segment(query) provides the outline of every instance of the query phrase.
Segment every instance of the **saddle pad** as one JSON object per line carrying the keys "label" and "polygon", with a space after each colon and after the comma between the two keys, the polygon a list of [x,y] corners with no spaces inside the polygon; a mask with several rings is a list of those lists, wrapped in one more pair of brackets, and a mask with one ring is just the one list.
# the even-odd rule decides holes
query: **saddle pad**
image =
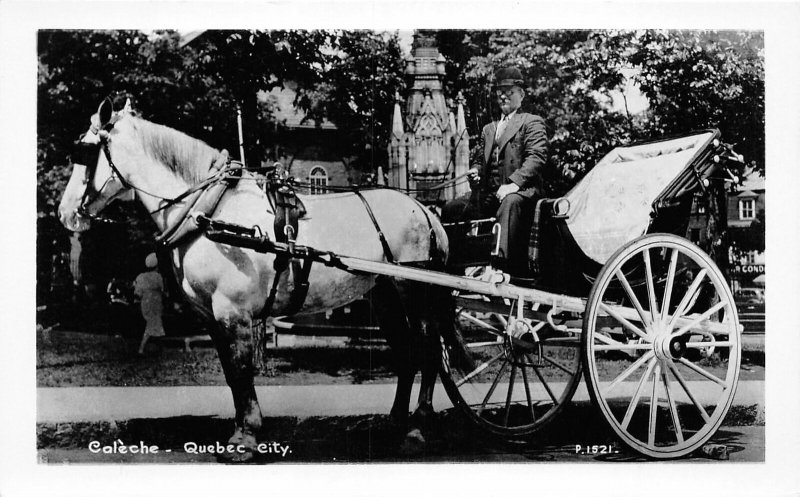
{"label": "saddle pad", "polygon": [[616,250],[628,242],[646,233],[650,220],[652,204],[660,193],[684,170],[694,157],[713,136],[712,132],[682,138],[615,149],[608,154],[565,196],[570,202],[569,217],[566,222],[571,234],[586,255],[599,263],[604,264]]}

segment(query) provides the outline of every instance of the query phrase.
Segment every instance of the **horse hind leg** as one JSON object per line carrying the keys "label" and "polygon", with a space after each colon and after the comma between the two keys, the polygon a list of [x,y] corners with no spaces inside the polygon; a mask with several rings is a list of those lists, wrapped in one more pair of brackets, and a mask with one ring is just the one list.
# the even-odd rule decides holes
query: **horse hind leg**
{"label": "horse hind leg", "polygon": [[[440,348],[439,332],[442,327],[452,323],[448,313],[450,296],[450,291],[412,282],[380,279],[373,294],[375,309],[393,352],[395,367],[398,377],[398,385],[391,413],[394,422],[402,427],[405,435],[400,451],[407,455],[414,455],[424,451],[426,444],[425,435],[435,420],[432,398],[439,366]],[[415,375],[420,369],[422,374],[419,399],[412,416],[408,417],[411,392]]]}
{"label": "horse hind leg", "polygon": [[417,406],[411,416],[410,429],[406,438],[406,444],[426,444],[425,435],[437,431],[436,425],[437,419],[433,405],[433,396],[441,361],[441,349],[440,336],[449,332],[453,322],[454,310],[451,292],[447,289],[428,286],[420,290],[416,295],[424,295],[419,308],[421,313],[419,334],[421,341],[421,346],[416,350],[421,371],[421,382]]}
{"label": "horse hind leg", "polygon": [[220,358],[225,376],[233,397],[235,412],[235,431],[228,442],[244,452],[236,451],[224,454],[222,459],[233,462],[246,462],[253,459],[257,445],[257,436],[262,426],[262,416],[253,381],[255,375],[254,352],[254,343],[250,318],[232,315],[218,320],[217,330],[212,336]]}

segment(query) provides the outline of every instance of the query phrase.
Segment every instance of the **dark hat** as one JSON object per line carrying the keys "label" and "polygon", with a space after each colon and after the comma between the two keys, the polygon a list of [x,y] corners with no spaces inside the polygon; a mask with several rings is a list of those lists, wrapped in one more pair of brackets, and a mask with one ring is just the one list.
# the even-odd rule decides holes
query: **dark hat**
{"label": "dark hat", "polygon": [[493,88],[515,86],[523,87],[524,83],[523,77],[521,71],[515,66],[501,68],[495,72]]}

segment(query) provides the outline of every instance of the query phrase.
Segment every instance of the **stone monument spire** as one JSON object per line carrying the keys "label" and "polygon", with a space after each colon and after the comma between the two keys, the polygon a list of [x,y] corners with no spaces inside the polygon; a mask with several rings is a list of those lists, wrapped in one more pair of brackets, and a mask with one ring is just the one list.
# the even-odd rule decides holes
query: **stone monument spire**
{"label": "stone monument spire", "polygon": [[[405,113],[401,111],[402,99],[397,94],[393,117],[391,140],[389,147],[390,162],[387,173],[389,186],[413,190],[429,188],[466,173],[469,167],[469,140],[466,128],[462,95],[457,96],[455,109],[447,102],[443,89],[445,70],[445,60],[436,46],[435,32],[426,30],[418,30],[414,36],[411,54],[406,60],[406,73],[408,93],[405,100]],[[468,190],[467,184],[449,185],[442,191],[436,190],[429,193],[415,193],[422,202],[433,203],[450,199]]]}

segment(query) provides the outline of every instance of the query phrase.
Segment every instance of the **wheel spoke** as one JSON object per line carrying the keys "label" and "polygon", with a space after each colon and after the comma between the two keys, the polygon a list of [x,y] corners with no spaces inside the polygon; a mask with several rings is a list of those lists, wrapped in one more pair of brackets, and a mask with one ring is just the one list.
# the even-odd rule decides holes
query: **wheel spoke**
{"label": "wheel spoke", "polygon": [[670,319],[668,326],[671,329],[676,318],[683,316],[683,315],[689,307],[703,279],[707,275],[707,271],[704,267],[697,275],[684,296],[675,312]]}
{"label": "wheel spoke", "polygon": [[624,371],[606,387],[602,396],[607,397],[610,391],[626,379],[643,365],[647,361],[654,357],[654,353],[655,352],[651,351],[644,355],[635,362]]}
{"label": "wheel spoke", "polygon": [[671,299],[671,295],[673,287],[677,263],[678,251],[677,249],[673,249],[671,254],[670,263],[667,276],[666,285],[663,300],[662,302],[661,317],[662,322],[666,320],[669,306]]}
{"label": "wheel spoke", "polygon": [[628,296],[640,317],[645,326],[649,326],[651,324],[650,321],[638,300],[634,292],[626,278],[619,268],[615,273],[616,277],[622,284]]}
{"label": "wheel spoke", "polygon": [[510,375],[509,383],[506,402],[505,411],[504,426],[508,426],[512,398],[513,394],[514,384],[516,379],[516,375],[517,367],[515,362],[512,362],[512,367]]}
{"label": "wheel spoke", "polygon": [[651,374],[657,360],[653,358],[648,365],[639,382],[623,419],[622,427],[626,431],[641,396],[644,385]]}
{"label": "wheel spoke", "polygon": [[685,392],[697,409],[705,422],[709,422],[710,418],[704,408],[697,399],[691,391],[688,386],[682,375],[674,363],[670,362],[669,361],[668,365],[670,369],[673,373],[681,386]]}
{"label": "wheel spoke", "polygon": [[[571,370],[567,367],[561,364],[557,361],[543,354],[542,358],[546,361],[552,364],[556,367],[560,369],[570,375],[574,375],[574,371]],[[535,366],[534,369],[536,369]]]}
{"label": "wheel spoke", "polygon": [[646,280],[650,309],[650,313],[652,321],[655,321],[659,313],[656,300],[656,296],[653,281],[650,253],[649,249],[645,248],[643,252],[643,256],[645,264],[646,274]]}
{"label": "wheel spoke", "polygon": [[529,382],[525,366],[524,368],[524,364],[520,369],[522,374],[524,387],[526,395],[527,404],[529,409],[531,413],[532,419],[535,423],[536,417],[532,401],[530,390]]}
{"label": "wheel spoke", "polygon": [[663,368],[661,372],[663,382],[667,401],[670,409],[670,412],[678,443],[683,445],[684,439],[681,425],[678,414],[676,401],[673,397],[669,384],[669,380],[667,368]]}
{"label": "wheel spoke", "polygon": [[[620,314],[611,307],[604,303],[600,303],[600,309],[609,314],[621,324],[636,334],[640,337],[646,340],[648,339],[647,334],[631,323]],[[646,326],[647,322],[643,320]],[[640,311],[640,316],[642,315]]]}
{"label": "wheel spoke", "polygon": [[[499,341],[495,340],[497,341],[485,342],[474,342],[468,343],[467,342],[466,347],[470,349],[482,347],[486,347],[497,346],[503,342]],[[497,337],[500,338],[502,337]]]}
{"label": "wheel spoke", "polygon": [[543,340],[549,344],[553,344],[553,346],[566,347],[581,347],[581,343],[579,338],[575,337],[551,337]]}
{"label": "wheel spoke", "polygon": [[687,342],[685,346],[688,348],[699,349],[714,347],[732,347],[736,346],[736,343],[729,341],[715,341],[711,342]]}
{"label": "wheel spoke", "polygon": [[595,333],[593,338],[605,344],[615,346],[613,345],[621,346],[626,344],[615,340],[605,335],[599,333]]}
{"label": "wheel spoke", "polygon": [[477,325],[487,330],[494,332],[499,335],[503,335],[503,331],[475,317],[468,313],[461,312],[460,316]]}
{"label": "wheel spoke", "polygon": [[[556,405],[560,403],[559,402],[551,389],[549,385],[537,368],[532,368],[534,372],[537,376],[550,397]],[[528,357],[526,353],[526,357],[533,363],[532,358]]]}
{"label": "wheel spoke", "polygon": [[695,327],[714,313],[724,307],[728,307],[728,302],[722,301],[716,304],[699,316],[695,318],[690,322],[683,326],[676,332],[672,336],[678,336],[682,335],[691,329]]}
{"label": "wheel spoke", "polygon": [[508,365],[507,361],[502,364],[502,365],[495,378],[480,407],[478,411],[479,415],[484,409],[485,411],[486,405],[493,394],[497,386],[502,375],[505,371]]}
{"label": "wheel spoke", "polygon": [[649,343],[625,343],[627,344],[611,345],[595,345],[593,350],[600,351],[613,351],[636,350],[651,350],[653,347],[653,345]]}
{"label": "wheel spoke", "polygon": [[709,372],[701,368],[695,364],[682,357],[678,359],[680,362],[699,374],[716,383],[720,385],[725,389],[728,387],[725,381],[715,376]]}
{"label": "wheel spoke", "polygon": [[493,357],[487,362],[483,363],[456,383],[456,386],[459,387],[479,374],[499,359],[504,356],[504,351],[501,350],[498,354]]}
{"label": "wheel spoke", "polygon": [[651,395],[649,419],[648,438],[648,445],[655,448],[655,441],[658,400],[658,379],[660,375],[661,367],[660,362],[657,362],[653,373],[653,383]]}

